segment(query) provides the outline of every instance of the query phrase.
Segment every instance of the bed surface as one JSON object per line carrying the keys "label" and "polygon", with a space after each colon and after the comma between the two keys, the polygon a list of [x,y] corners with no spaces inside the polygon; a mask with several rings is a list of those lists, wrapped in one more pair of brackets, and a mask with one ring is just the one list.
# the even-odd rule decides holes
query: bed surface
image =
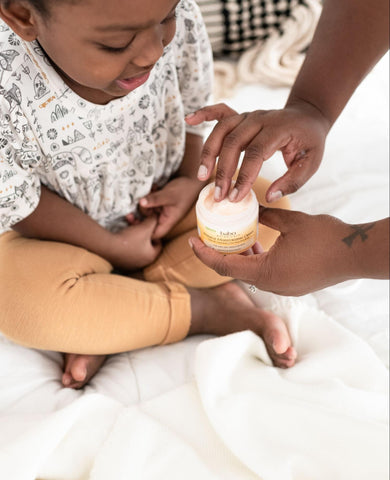
{"label": "bed surface", "polygon": [[[28,350],[0,337],[0,479],[19,480],[40,478],[44,480],[129,478],[128,471],[134,479],[191,478],[260,478],[255,461],[244,459],[235,449],[238,445],[229,443],[219,429],[221,425],[211,413],[207,388],[202,394],[201,387],[210,373],[203,372],[205,358],[212,364],[216,357],[214,351],[199,350],[197,346],[210,337],[201,336],[187,339],[179,344],[152,348],[111,356],[89,385],[80,391],[61,388],[61,355],[57,353]],[[291,197],[292,208],[310,213],[329,213],[349,222],[363,223],[389,216],[388,181],[389,177],[388,150],[388,55],[375,68],[356,92],[330,134],[321,168],[301,190]],[[383,373],[388,365],[389,281],[358,280],[348,282],[296,299],[281,299],[271,294],[258,297],[266,306],[279,306],[289,322],[290,312],[316,312],[313,317],[324,315],[337,332],[340,327],[347,341],[355,342],[379,383],[370,386],[362,379],[371,372],[365,372],[360,380],[372,395],[378,387],[382,396],[378,404],[368,403],[374,411],[388,399]],[[261,86],[242,86],[228,104],[240,111],[252,110],[254,103],[261,109],[281,107],[287,97],[287,89],[272,89]],[[285,170],[280,154],[274,158],[266,162],[261,173],[271,180]],[[262,350],[255,340],[245,336],[231,340],[231,349],[241,345],[242,359],[253,348]],[[270,469],[263,479],[303,479],[307,477]],[[143,450],[144,464],[139,457],[129,455],[129,451],[139,452],[145,435],[155,442],[154,449],[149,446]],[[194,460],[193,451],[176,445],[178,437],[186,440],[202,459],[202,465]],[[201,405],[215,422],[205,426]],[[213,343],[225,353],[228,343]],[[123,443],[124,433],[132,430],[128,442]],[[167,453],[162,446],[167,444],[176,446]],[[382,469],[374,479],[385,479]],[[207,442],[198,441],[206,432]],[[300,316],[295,325],[304,325]],[[266,363],[262,353],[255,354]],[[126,452],[120,450],[120,445],[126,445]],[[172,463],[180,466],[172,472]],[[235,374],[233,366],[229,383]],[[190,419],[188,428],[182,426]],[[173,439],[172,430],[179,436]]]}

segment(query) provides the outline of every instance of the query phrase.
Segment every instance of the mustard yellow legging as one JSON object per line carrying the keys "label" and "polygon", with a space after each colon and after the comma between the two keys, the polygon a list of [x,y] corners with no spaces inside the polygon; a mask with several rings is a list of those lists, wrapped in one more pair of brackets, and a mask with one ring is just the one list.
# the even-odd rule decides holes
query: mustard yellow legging
{"label": "mustard yellow legging", "polygon": [[[191,320],[190,296],[186,287],[202,288],[213,287],[229,281],[204,265],[196,258],[188,244],[188,237],[197,235],[195,214],[193,208],[170,234],[162,253],[155,262],[144,270],[145,281],[111,273],[113,269],[112,265],[104,259],[82,248],[63,243],[25,238],[14,232],[7,232],[0,236],[0,332],[15,342],[33,348],[75,353],[96,354],[116,353],[153,345],[171,343],[183,339],[188,333]],[[264,248],[269,248],[274,242],[279,233],[264,226],[260,226],[259,238]],[[260,202],[265,204],[264,193],[269,183],[259,178],[254,188]],[[288,208],[288,199],[282,199],[274,205],[280,208]]]}

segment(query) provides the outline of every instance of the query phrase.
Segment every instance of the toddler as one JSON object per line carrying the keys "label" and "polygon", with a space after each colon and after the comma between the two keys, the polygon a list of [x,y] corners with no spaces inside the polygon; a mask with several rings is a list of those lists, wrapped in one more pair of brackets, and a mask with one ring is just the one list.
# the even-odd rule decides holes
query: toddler
{"label": "toddler", "polygon": [[[220,335],[250,329],[263,337],[275,365],[286,368],[294,363],[295,355],[287,329],[280,318],[255,306],[238,286],[202,264],[189,248],[188,239],[196,233],[193,205],[203,185],[196,177],[202,145],[201,129],[184,124],[184,116],[206,105],[210,93],[212,59],[207,37],[198,8],[193,0],[25,0],[0,0],[0,161],[0,331],[17,343],[34,348],[65,352],[63,385],[76,388],[83,386],[96,372],[108,354],[178,341],[191,334],[206,333]],[[261,241],[267,248],[275,241],[277,233],[262,227]],[[261,196],[266,187],[263,181],[256,192]]]}

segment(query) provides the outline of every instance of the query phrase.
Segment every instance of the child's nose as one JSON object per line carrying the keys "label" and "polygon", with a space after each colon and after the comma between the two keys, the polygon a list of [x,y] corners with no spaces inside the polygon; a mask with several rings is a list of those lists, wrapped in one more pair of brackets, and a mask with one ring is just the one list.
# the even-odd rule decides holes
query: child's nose
{"label": "child's nose", "polygon": [[143,33],[141,43],[141,38],[136,50],[138,52],[135,57],[132,58],[132,63],[144,68],[148,67],[155,64],[162,55],[164,51],[164,40],[163,29],[159,26],[154,26],[149,29]]}

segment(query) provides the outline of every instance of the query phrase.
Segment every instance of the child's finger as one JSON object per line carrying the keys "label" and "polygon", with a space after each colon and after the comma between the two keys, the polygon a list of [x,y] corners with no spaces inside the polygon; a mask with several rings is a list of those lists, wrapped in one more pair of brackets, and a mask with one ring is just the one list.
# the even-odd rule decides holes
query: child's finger
{"label": "child's finger", "polygon": [[151,245],[155,255],[157,256],[161,251],[162,249],[162,244],[160,240],[158,239],[152,239]]}
{"label": "child's finger", "polygon": [[157,213],[158,213],[158,209],[156,208],[145,208],[139,205],[139,207],[138,209],[140,214],[143,218],[148,217]]}
{"label": "child's finger", "polygon": [[163,210],[160,215],[152,236],[153,239],[160,239],[164,237],[170,230],[176,222],[173,218],[165,214]]}
{"label": "child's finger", "polygon": [[131,213],[125,216],[126,220],[127,221],[129,225],[138,225],[140,223],[140,219],[136,217],[137,216],[133,213]]}
{"label": "child's finger", "polygon": [[139,203],[140,207],[149,209],[152,208],[164,206],[169,204],[171,200],[168,195],[163,191],[165,190],[159,190],[152,193],[151,193],[140,199]]}
{"label": "child's finger", "polygon": [[148,238],[152,238],[152,234],[158,222],[158,217],[155,215],[150,215],[143,220],[143,226],[144,226],[148,236],[150,237]]}
{"label": "child's finger", "polygon": [[237,112],[223,103],[205,107],[187,115],[185,118],[186,123],[190,125],[197,125],[206,121],[222,120],[225,117],[237,114]]}

